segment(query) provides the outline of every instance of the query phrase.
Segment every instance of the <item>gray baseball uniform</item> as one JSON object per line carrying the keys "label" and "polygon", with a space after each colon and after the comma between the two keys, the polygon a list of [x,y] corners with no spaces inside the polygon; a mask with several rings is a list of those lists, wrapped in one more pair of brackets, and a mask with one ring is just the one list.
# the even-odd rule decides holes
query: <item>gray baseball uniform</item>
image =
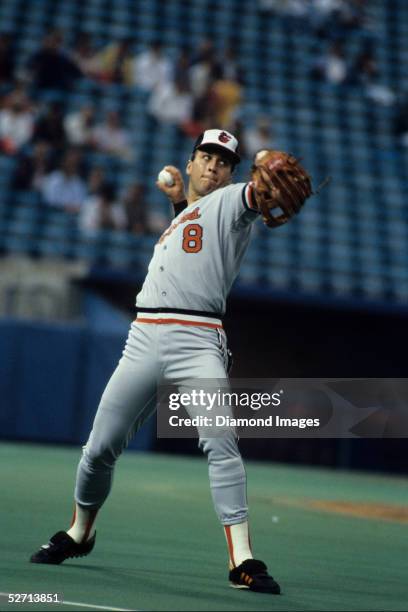
{"label": "gray baseball uniform", "polygon": [[[226,297],[239,270],[241,261],[249,242],[252,225],[258,214],[253,205],[250,185],[241,183],[219,189],[193,203],[178,215],[156,244],[143,287],[136,300],[138,316],[131,326],[123,355],[104,392],[97,412],[90,437],[85,447],[78,469],[75,497],[77,502],[86,506],[102,505],[110,490],[115,461],[135,433],[155,410],[157,384],[171,382],[182,386],[192,379],[226,379],[226,340],[220,316],[225,312]],[[220,520],[225,526],[243,522],[247,519],[246,478],[244,468],[233,429],[226,437],[208,438],[199,430],[199,445],[208,457],[210,483],[215,509]]]}

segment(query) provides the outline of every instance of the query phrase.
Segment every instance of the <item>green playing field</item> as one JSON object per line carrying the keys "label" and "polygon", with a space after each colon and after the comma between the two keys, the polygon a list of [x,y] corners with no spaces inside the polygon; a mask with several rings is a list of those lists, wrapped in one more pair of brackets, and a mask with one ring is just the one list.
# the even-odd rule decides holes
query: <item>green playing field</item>
{"label": "green playing field", "polygon": [[[61,566],[34,565],[28,562],[30,554],[58,530],[67,528],[72,510],[72,491],[80,449],[3,443],[0,447],[1,509],[0,610],[112,610],[119,609],[155,611],[180,610],[297,610],[408,610],[408,560],[407,536],[408,480],[402,478],[247,462],[251,533],[255,556],[264,560],[282,587],[282,596],[263,595],[229,588],[227,578],[227,556],[223,533],[212,507],[204,459],[126,452],[118,464],[113,490],[98,519],[96,548],[88,558],[67,561]],[[63,593],[65,604],[7,604],[7,593]]]}

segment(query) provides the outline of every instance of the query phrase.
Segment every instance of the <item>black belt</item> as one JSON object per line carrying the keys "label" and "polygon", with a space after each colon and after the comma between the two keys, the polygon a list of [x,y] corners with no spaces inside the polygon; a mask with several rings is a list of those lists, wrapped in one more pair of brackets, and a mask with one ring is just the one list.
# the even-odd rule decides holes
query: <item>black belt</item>
{"label": "black belt", "polygon": [[166,307],[154,308],[149,308],[136,306],[137,312],[154,313],[173,313],[178,314],[191,315],[221,319],[223,318],[223,315],[219,313],[191,310],[187,309],[171,308]]}

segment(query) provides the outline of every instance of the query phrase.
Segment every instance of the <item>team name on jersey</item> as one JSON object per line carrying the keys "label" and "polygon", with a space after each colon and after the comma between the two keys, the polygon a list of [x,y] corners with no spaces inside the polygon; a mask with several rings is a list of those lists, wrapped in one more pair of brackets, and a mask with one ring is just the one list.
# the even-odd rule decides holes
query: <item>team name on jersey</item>
{"label": "team name on jersey", "polygon": [[192,221],[197,219],[201,217],[201,215],[199,207],[196,207],[193,211],[183,214],[178,221],[169,227],[161,236],[158,242],[160,244],[180,225],[188,221]]}

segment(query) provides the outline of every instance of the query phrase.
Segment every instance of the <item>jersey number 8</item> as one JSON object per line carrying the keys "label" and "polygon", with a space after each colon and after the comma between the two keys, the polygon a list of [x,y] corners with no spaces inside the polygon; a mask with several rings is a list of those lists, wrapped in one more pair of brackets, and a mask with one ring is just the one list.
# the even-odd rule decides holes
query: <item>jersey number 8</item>
{"label": "jersey number 8", "polygon": [[203,229],[201,225],[197,224],[189,224],[184,228],[183,235],[183,241],[182,246],[184,251],[188,253],[196,253],[202,250],[202,241]]}

